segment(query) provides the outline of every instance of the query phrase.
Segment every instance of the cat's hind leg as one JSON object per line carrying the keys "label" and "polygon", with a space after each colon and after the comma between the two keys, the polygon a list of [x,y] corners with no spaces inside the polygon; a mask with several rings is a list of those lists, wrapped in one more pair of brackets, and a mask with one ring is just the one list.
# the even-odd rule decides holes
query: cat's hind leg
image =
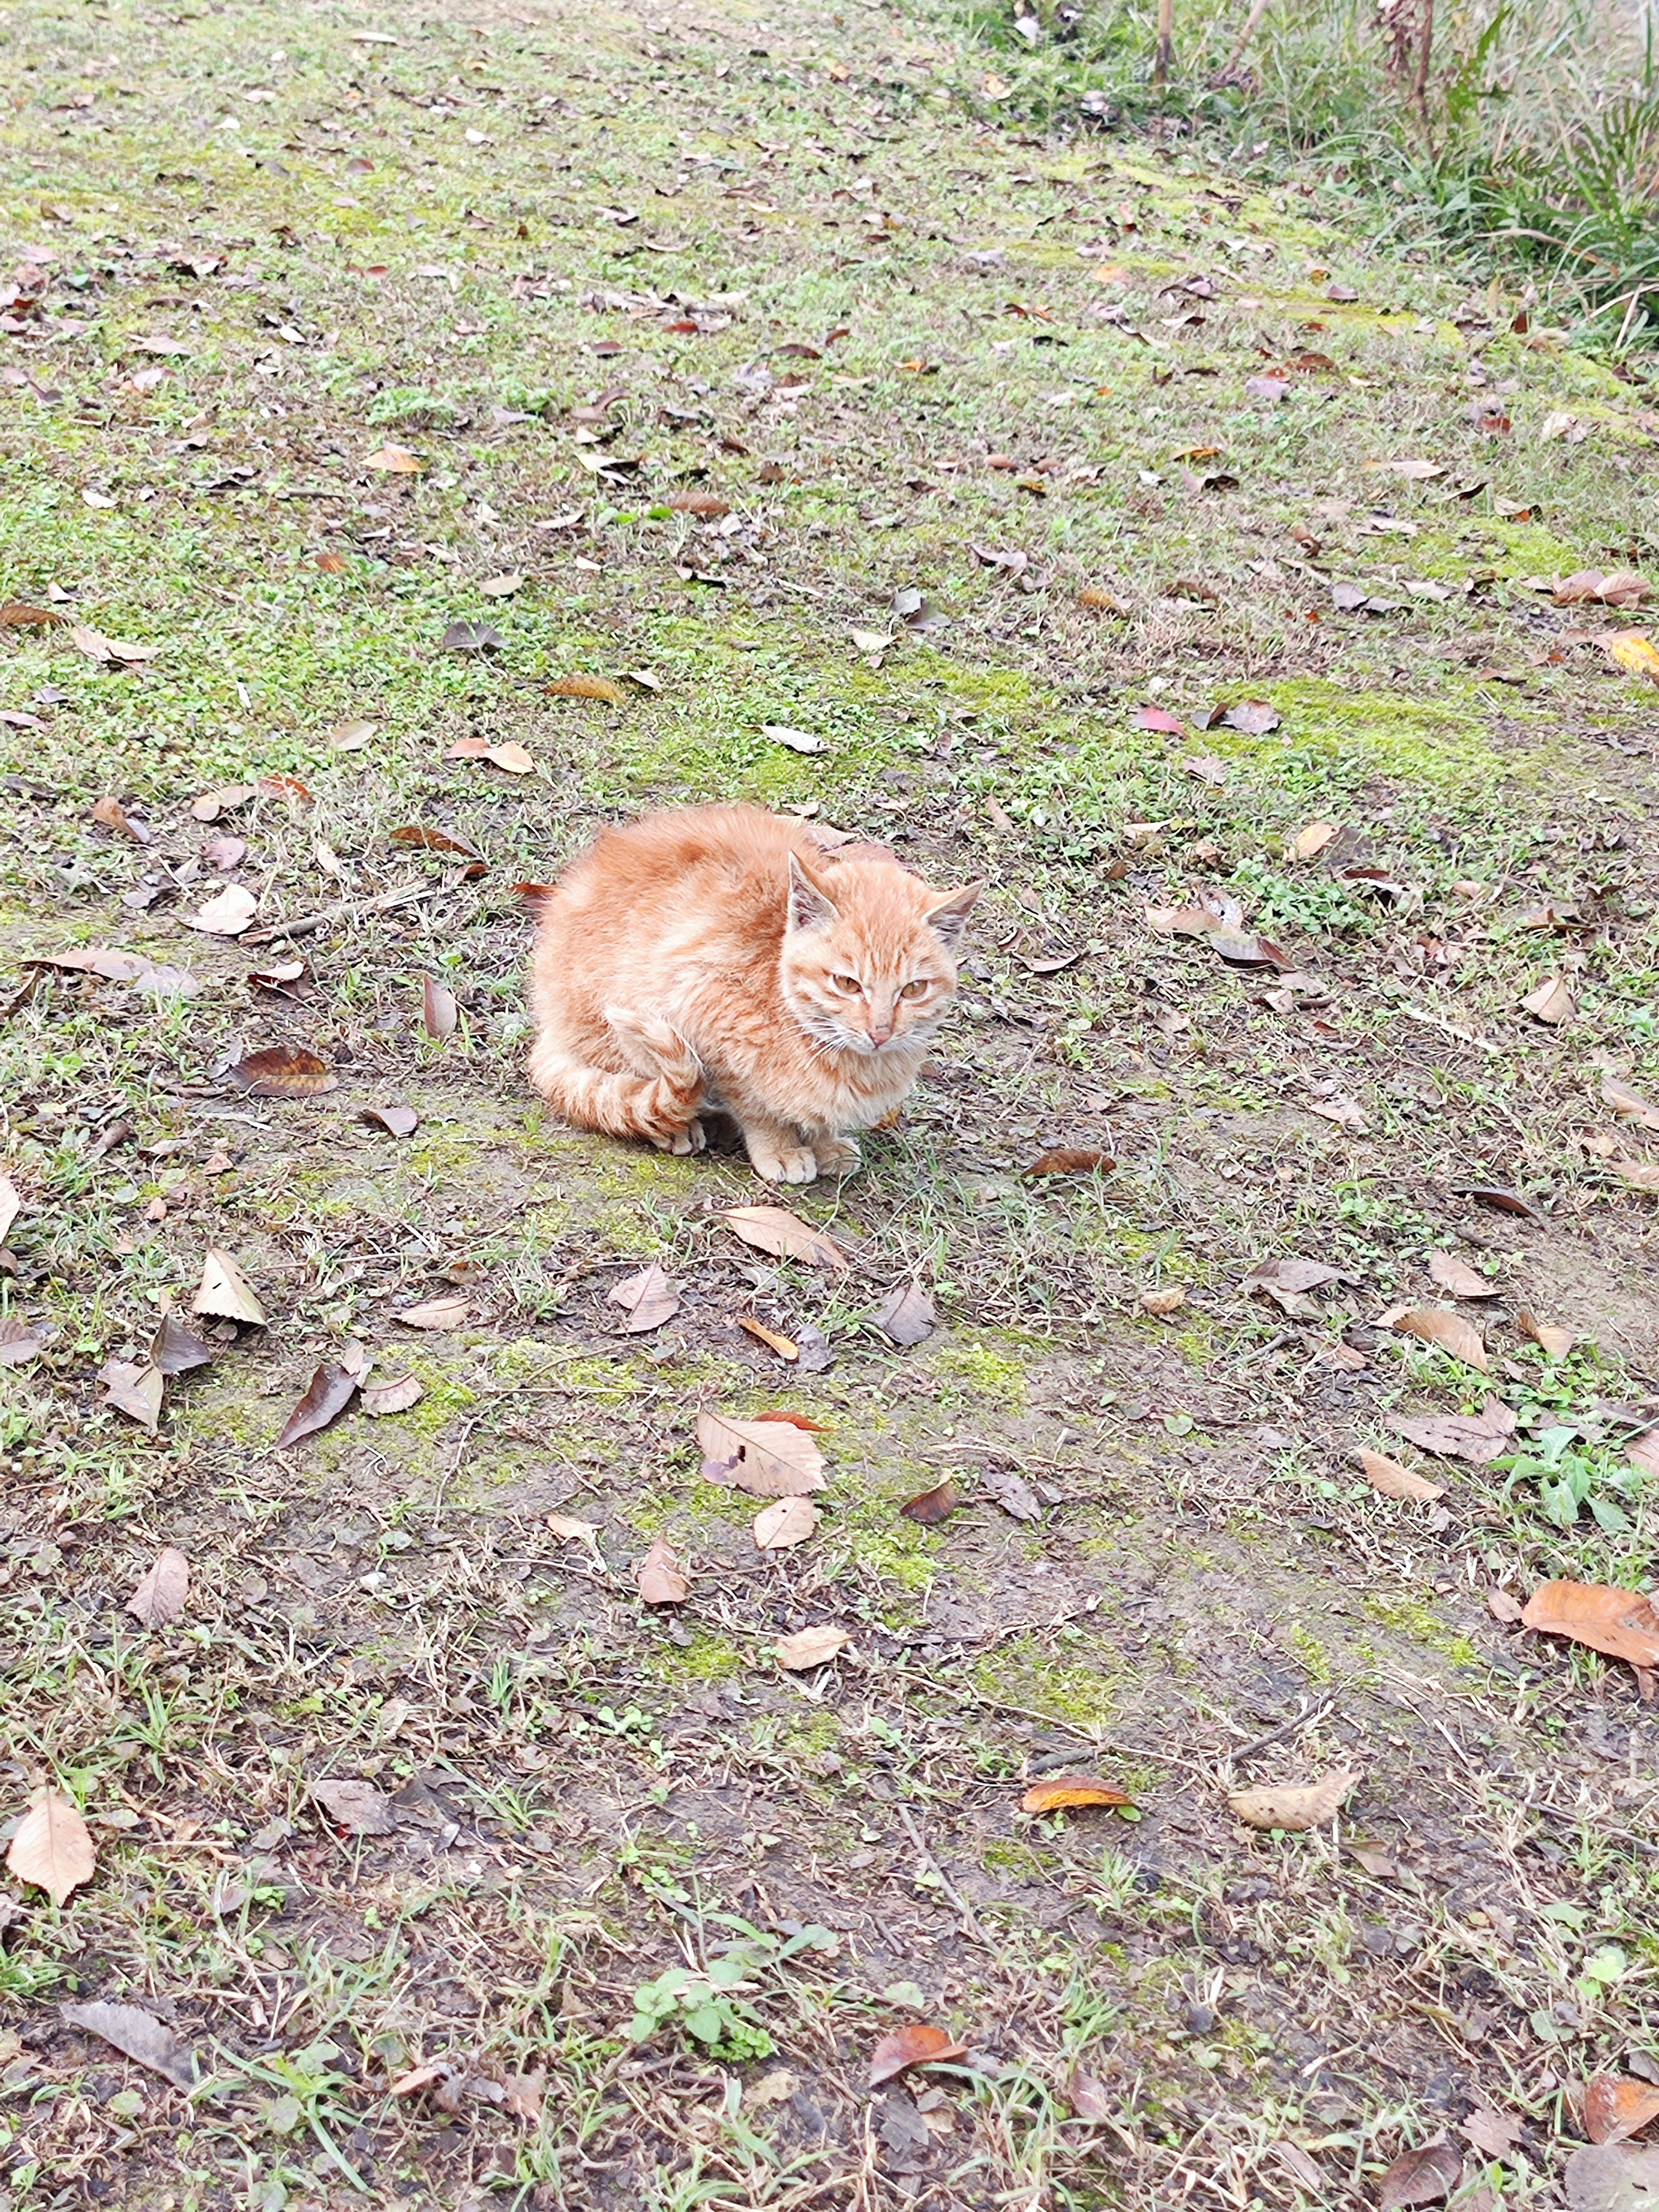
{"label": "cat's hind leg", "polygon": [[837,1179],[845,1178],[855,1173],[862,1164],[861,1150],[856,1139],[849,1135],[830,1133],[811,1137],[811,1142],[819,1174]]}
{"label": "cat's hind leg", "polygon": [[532,1050],[528,1072],[536,1088],[572,1122],[617,1136],[641,1135],[662,1150],[685,1154],[703,1149],[704,1137],[697,1115],[704,1089],[703,1068],[687,1042],[663,1018],[611,1007],[604,1010],[609,1041],[621,1067],[599,1067],[575,1054],[558,1036],[544,1032]]}

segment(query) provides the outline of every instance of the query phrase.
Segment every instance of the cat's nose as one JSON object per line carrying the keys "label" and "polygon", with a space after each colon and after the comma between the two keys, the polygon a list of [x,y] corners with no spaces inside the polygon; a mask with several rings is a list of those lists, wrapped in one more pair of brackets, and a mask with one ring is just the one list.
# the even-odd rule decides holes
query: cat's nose
{"label": "cat's nose", "polygon": [[869,1034],[873,1043],[878,1046],[890,1040],[895,1032],[891,1018],[884,1021],[873,1018],[869,1025]]}

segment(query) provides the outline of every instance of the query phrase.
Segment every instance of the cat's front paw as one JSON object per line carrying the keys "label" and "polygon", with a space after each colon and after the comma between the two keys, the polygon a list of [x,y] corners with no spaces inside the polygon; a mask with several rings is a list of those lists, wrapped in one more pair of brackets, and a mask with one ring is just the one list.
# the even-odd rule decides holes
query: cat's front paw
{"label": "cat's front paw", "polygon": [[819,1164],[812,1149],[805,1146],[781,1149],[750,1141],[750,1158],[757,1173],[766,1182],[805,1184],[817,1178]]}
{"label": "cat's front paw", "polygon": [[678,1156],[693,1154],[704,1150],[707,1138],[701,1121],[694,1121],[684,1127],[671,1128],[652,1137],[652,1142],[659,1149]]}
{"label": "cat's front paw", "polygon": [[814,1141],[813,1151],[818,1172],[827,1176],[844,1178],[854,1173],[861,1164],[861,1152],[856,1139],[847,1136],[831,1136]]}

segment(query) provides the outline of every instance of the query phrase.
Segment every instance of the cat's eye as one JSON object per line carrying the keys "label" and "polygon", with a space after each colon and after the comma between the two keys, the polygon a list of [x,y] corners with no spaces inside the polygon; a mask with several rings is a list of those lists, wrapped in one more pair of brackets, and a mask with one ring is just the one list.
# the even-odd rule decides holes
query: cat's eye
{"label": "cat's eye", "polygon": [[858,978],[843,973],[833,974],[830,980],[834,988],[845,995],[859,995],[863,988]]}
{"label": "cat's eye", "polygon": [[915,1000],[925,994],[930,988],[929,979],[917,978],[905,983],[898,994],[901,999]]}

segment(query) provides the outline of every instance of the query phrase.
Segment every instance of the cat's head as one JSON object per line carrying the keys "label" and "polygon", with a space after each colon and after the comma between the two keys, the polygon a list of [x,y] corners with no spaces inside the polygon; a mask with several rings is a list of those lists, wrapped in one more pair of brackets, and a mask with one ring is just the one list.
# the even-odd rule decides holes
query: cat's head
{"label": "cat's head", "polygon": [[891,860],[848,861],[827,866],[822,877],[790,855],[788,917],[781,955],[780,976],[785,1003],[808,1035],[838,1050],[874,1054],[925,1041],[942,1020],[956,988],[957,951],[969,913],[983,887],[981,882],[940,893]]}

